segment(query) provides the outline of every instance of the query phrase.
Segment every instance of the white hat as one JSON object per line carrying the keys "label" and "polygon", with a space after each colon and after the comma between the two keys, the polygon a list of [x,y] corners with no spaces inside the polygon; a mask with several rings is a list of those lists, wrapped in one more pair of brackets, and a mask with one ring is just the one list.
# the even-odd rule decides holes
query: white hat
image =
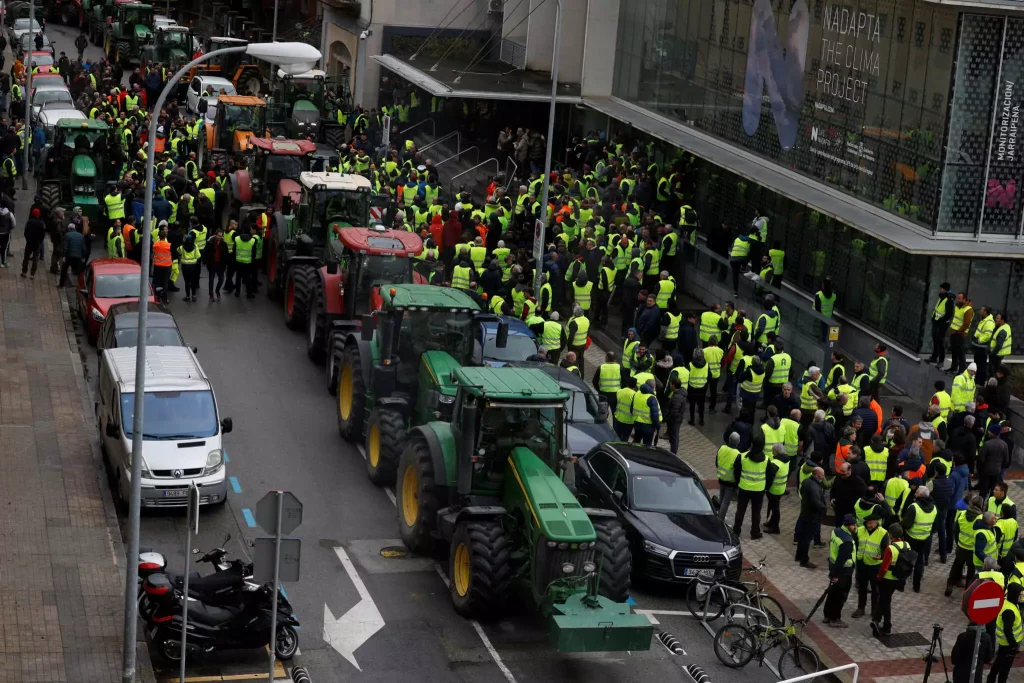
{"label": "white hat", "polygon": [[968,372],[977,372],[977,368],[976,364],[972,362],[966,368]]}

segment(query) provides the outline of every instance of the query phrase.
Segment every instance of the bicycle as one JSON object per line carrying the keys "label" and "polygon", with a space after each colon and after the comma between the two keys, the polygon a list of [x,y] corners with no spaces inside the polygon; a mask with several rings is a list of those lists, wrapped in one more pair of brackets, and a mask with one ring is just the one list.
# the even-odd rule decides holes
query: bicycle
{"label": "bicycle", "polygon": [[775,648],[785,645],[779,657],[777,674],[783,680],[819,672],[821,665],[818,656],[814,650],[800,641],[797,636],[798,629],[806,623],[804,619],[790,620],[789,626],[767,626],[760,624],[754,624],[750,627],[735,623],[726,623],[716,633],[714,639],[714,648],[716,656],[723,665],[730,668],[742,668],[756,656],[759,667],[764,665],[768,652]]}
{"label": "bicycle", "polygon": [[743,570],[754,575],[753,581],[738,581],[718,580],[699,577],[691,582],[686,595],[686,604],[693,617],[702,618],[706,621],[712,621],[722,617],[728,607],[738,605],[744,605],[759,613],[763,613],[767,618],[767,626],[784,626],[786,622],[785,612],[780,603],[763,589],[767,580],[764,572],[766,558],[762,558],[757,565]]}

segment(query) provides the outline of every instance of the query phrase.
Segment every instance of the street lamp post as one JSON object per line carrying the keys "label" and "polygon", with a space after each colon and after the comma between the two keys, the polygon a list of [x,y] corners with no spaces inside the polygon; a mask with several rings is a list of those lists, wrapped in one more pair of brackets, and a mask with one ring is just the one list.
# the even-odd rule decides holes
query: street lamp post
{"label": "street lamp post", "polygon": [[[135,648],[138,604],[137,599],[139,536],[141,505],[141,472],[143,444],[146,344],[137,346],[134,405],[128,531],[127,566],[126,570],[123,643],[123,668],[122,683],[134,683],[136,662]],[[271,42],[223,48],[205,54],[183,66],[170,78],[154,104],[153,111],[158,113],[183,76],[194,67],[210,59],[233,53],[245,53],[273,64],[278,64],[287,71],[301,73],[312,69],[321,56],[320,51],[306,43],[284,42]],[[154,189],[155,151],[158,117],[152,116],[149,124],[146,167],[143,234],[141,249],[138,327],[139,339],[145,339],[147,324],[150,261],[152,208]]]}
{"label": "street lamp post", "polygon": [[[25,65],[26,73],[26,84],[24,96],[25,105],[24,146],[24,161],[22,177],[22,190],[28,190],[28,179],[32,138],[32,99],[31,95],[32,79],[32,63],[34,43],[35,0],[30,0],[29,25],[29,33],[31,37]],[[16,51],[20,49],[20,45],[12,46],[12,51],[16,60],[17,55]]]}
{"label": "street lamp post", "polygon": [[552,67],[552,84],[546,145],[546,151],[541,203],[541,215],[540,222],[535,225],[534,246],[535,275],[534,288],[536,295],[540,295],[545,232],[549,216],[549,207],[550,176],[553,152],[553,140],[556,112],[556,103],[558,83],[558,74],[562,25],[562,0],[556,0],[556,10]]}

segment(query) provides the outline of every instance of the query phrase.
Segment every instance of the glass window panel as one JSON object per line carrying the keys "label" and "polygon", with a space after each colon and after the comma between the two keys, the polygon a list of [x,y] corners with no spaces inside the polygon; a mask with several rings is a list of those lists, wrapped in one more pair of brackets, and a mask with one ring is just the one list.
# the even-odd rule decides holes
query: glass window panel
{"label": "glass window panel", "polygon": [[[968,297],[973,302],[973,306],[976,312],[983,306],[988,306],[993,312],[1006,309],[1008,289],[1007,283],[1011,280],[1011,261],[1006,261],[977,259],[972,261],[970,267],[970,278],[966,290]],[[962,291],[959,287],[957,291]]]}

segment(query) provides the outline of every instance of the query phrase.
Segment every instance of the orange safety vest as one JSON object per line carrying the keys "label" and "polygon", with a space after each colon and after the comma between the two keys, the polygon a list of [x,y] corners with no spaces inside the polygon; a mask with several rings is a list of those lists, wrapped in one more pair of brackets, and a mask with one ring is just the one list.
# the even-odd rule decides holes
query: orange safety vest
{"label": "orange safety vest", "polygon": [[838,471],[839,467],[844,463],[845,463],[850,449],[853,444],[849,444],[845,445],[837,444],[834,464],[835,468],[834,471]]}
{"label": "orange safety vest", "polygon": [[126,249],[131,245],[130,237],[131,233],[135,228],[129,223],[123,226],[122,231],[122,236]]}
{"label": "orange safety vest", "polygon": [[169,242],[165,240],[157,241],[153,246],[153,263],[154,267],[165,267],[170,268],[172,265],[171,246]]}

